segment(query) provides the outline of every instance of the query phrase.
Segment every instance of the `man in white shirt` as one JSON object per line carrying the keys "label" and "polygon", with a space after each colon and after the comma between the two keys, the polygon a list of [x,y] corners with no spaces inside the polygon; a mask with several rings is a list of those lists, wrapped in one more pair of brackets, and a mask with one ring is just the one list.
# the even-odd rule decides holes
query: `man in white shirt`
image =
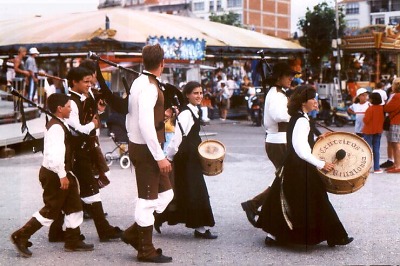
{"label": "man in white shirt", "polygon": [[164,52],[159,44],[154,45],[146,45],[142,52],[143,62],[145,70],[133,83],[130,90],[128,112],[126,119],[126,123],[129,139],[129,156],[135,168],[138,196],[135,212],[135,223],[125,230],[122,237],[124,242],[134,247],[138,252],[137,259],[142,262],[163,263],[172,261],[171,257],[163,255],[161,249],[155,249],[152,240],[152,236],[154,221],[154,213],[162,213],[173,198],[173,193],[168,174],[172,170],[171,164],[167,159],[163,151],[161,144],[165,142],[164,107],[164,97],[162,89],[158,80],[163,71],[164,65]]}
{"label": "man in white shirt", "polygon": [[[273,76],[275,80],[274,86],[271,87],[266,96],[264,110],[264,125],[266,130],[265,149],[268,157],[274,165],[276,169],[281,166],[286,154],[286,132],[288,123],[290,119],[287,109],[288,98],[286,93],[289,89],[293,78],[298,72],[292,70],[287,62],[278,62],[273,67]],[[268,188],[252,199],[245,202],[241,203],[243,210],[244,210],[249,221],[253,226],[257,227],[255,218],[258,214],[258,208],[264,203],[269,191],[269,185]]]}
{"label": "man in white shirt", "polygon": [[384,85],[385,86],[383,82],[378,82],[372,92],[375,93],[379,93],[381,97],[382,101],[381,105],[385,105],[386,101],[387,103],[388,98],[387,93],[384,89]]}
{"label": "man in white shirt", "polygon": [[35,96],[37,88],[38,82],[37,73],[38,75],[38,69],[36,61],[36,57],[39,55],[39,51],[34,47],[33,47],[29,49],[29,55],[25,63],[25,69],[29,71],[28,86],[28,96],[29,100],[34,101]]}

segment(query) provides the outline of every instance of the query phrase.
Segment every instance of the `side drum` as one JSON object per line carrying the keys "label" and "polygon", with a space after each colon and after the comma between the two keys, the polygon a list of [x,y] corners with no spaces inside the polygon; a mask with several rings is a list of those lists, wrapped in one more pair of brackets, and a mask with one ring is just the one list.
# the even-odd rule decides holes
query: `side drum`
{"label": "side drum", "polygon": [[355,134],[346,132],[332,132],[324,138],[319,139],[314,145],[312,153],[318,158],[327,162],[332,162],[336,165],[333,170],[328,172],[319,169],[319,173],[325,185],[327,191],[334,194],[347,194],[352,193],[360,189],[366,182],[372,163],[372,150],[366,141]]}
{"label": "side drum", "polygon": [[216,140],[205,140],[199,144],[198,149],[201,165],[203,170],[203,174],[208,176],[212,176],[220,174],[223,170],[223,162],[225,155],[226,150],[224,145],[220,142]]}

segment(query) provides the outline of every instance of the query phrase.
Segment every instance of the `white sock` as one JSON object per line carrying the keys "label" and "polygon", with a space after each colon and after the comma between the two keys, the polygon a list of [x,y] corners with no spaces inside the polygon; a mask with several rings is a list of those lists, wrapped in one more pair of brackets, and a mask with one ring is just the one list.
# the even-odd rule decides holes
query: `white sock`
{"label": "white sock", "polygon": [[196,228],[194,229],[200,233],[204,233],[203,234],[207,231],[206,230],[203,226],[201,227]]}
{"label": "white sock", "polygon": [[272,239],[275,240],[276,240],[275,236],[274,236],[271,234],[267,233],[267,236]]}

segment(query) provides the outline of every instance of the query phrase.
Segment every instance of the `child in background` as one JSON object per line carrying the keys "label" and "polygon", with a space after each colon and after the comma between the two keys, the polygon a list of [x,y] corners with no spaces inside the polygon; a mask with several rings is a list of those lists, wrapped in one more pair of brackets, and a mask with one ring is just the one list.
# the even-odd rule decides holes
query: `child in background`
{"label": "child in background", "polygon": [[165,125],[165,141],[163,147],[164,154],[166,154],[166,149],[174,135],[175,131],[176,116],[174,115],[172,116],[166,120]]}
{"label": "child in background", "polygon": [[368,107],[363,118],[364,126],[362,130],[364,137],[366,141],[370,146],[373,152],[374,169],[374,173],[380,174],[384,172],[380,168],[379,162],[380,156],[380,145],[381,135],[383,131],[384,112],[383,110],[382,99],[379,93],[375,92],[370,95],[370,102],[372,105]]}
{"label": "child in background", "polygon": [[356,94],[356,98],[354,99],[354,103],[349,107],[347,111],[351,114],[355,114],[356,115],[355,128],[355,132],[358,136],[363,137],[362,128],[363,130],[364,124],[363,119],[366,111],[370,105],[368,101],[368,92],[365,88],[361,88],[357,90]]}

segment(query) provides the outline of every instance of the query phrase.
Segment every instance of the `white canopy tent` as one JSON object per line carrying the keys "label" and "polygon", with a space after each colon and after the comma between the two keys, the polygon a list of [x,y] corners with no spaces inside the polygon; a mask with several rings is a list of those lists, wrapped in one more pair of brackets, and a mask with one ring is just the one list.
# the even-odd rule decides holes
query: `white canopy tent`
{"label": "white canopy tent", "polygon": [[[151,12],[139,11],[123,8],[111,8],[90,12],[69,14],[61,17],[52,15],[36,17],[29,17],[0,21],[0,26],[2,33],[0,39],[0,55],[15,54],[20,45],[37,47],[41,53],[73,53],[86,52],[90,50],[98,52],[140,52],[149,36],[184,38],[206,40],[206,54],[255,54],[257,50],[263,49],[266,54],[282,54],[305,53],[305,48],[296,43],[245,29],[199,19]],[[109,28],[107,31],[105,23],[106,15],[109,19]]]}

